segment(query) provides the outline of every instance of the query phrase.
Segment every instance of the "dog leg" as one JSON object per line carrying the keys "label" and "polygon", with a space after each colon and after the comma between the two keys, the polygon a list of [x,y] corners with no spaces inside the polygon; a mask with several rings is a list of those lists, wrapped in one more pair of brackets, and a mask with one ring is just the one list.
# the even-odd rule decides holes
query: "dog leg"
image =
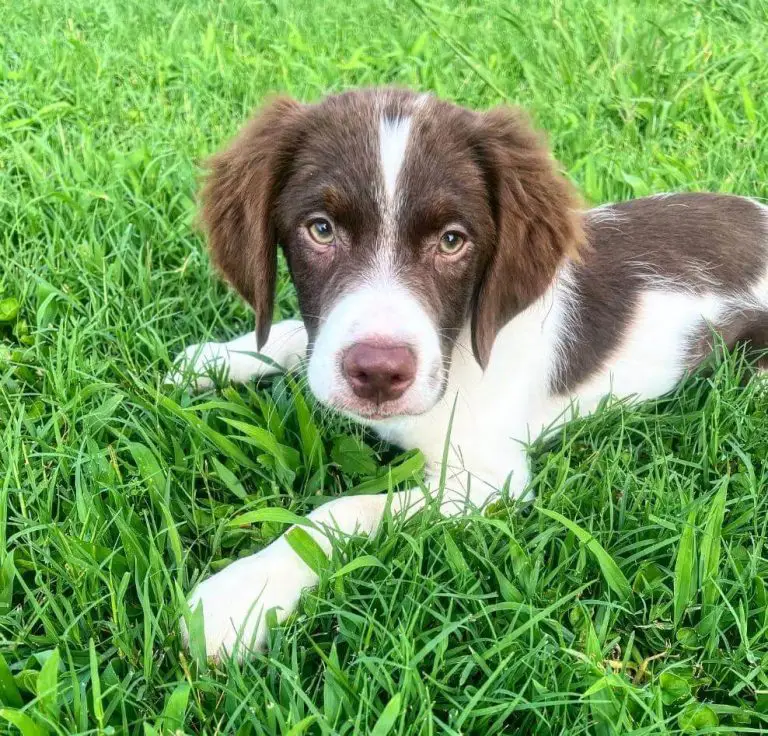
{"label": "dog leg", "polygon": [[258,351],[255,333],[251,332],[227,342],[219,343],[213,342],[191,345],[175,358],[173,370],[165,378],[165,384],[185,385],[189,382],[195,390],[206,390],[214,385],[213,375],[219,373],[236,383],[244,383],[252,379],[292,370],[306,354],[307,336],[303,323],[298,320],[286,320],[273,325],[267,343]]}
{"label": "dog leg", "polygon": [[[267,638],[266,613],[273,608],[278,622],[284,621],[296,608],[303,590],[317,585],[318,577],[295,552],[284,535],[256,554],[239,560],[202,582],[190,596],[189,603],[192,612],[202,603],[206,651],[209,656],[217,658],[233,654],[241,659],[251,651],[263,649]],[[329,556],[334,533],[342,535],[358,534],[373,535],[378,529],[386,509],[388,495],[381,494],[343,497],[327,503],[310,513],[307,518],[310,526],[303,527]],[[439,509],[445,516],[458,516],[499,499],[500,492],[487,483],[474,479],[468,483],[459,476],[467,471],[456,473],[449,470]],[[415,488],[392,494],[391,510],[393,514],[409,517],[424,507],[428,499],[422,489]],[[188,633],[182,621],[183,640],[188,645]]]}
{"label": "dog leg", "polygon": [[[190,597],[189,604],[192,611],[202,604],[207,656],[217,658],[234,654],[241,660],[251,651],[263,649],[267,637],[266,613],[274,608],[278,622],[285,620],[297,606],[302,591],[317,585],[318,577],[293,550],[284,534],[274,542],[254,555],[238,560],[200,584]],[[306,519],[312,525],[303,527],[329,556],[333,534],[372,534],[377,530],[385,512],[388,495],[363,495],[338,498],[314,510]],[[397,492],[392,497],[392,512],[410,515],[424,506],[425,498],[421,490]],[[188,633],[182,620],[183,641],[188,645]]]}

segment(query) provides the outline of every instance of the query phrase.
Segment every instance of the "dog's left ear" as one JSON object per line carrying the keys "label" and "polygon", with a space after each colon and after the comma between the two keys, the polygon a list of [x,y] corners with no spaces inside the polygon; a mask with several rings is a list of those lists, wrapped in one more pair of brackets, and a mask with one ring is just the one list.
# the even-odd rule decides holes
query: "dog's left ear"
{"label": "dog's left ear", "polygon": [[496,239],[476,294],[472,317],[472,340],[475,357],[484,369],[487,365],[496,335],[511,319],[541,297],[553,280],[559,265],[568,257],[576,259],[585,241],[579,200],[573,187],[558,171],[545,143],[532,127],[524,113],[516,108],[498,108],[477,116],[475,151],[486,178],[486,185],[496,225]]}

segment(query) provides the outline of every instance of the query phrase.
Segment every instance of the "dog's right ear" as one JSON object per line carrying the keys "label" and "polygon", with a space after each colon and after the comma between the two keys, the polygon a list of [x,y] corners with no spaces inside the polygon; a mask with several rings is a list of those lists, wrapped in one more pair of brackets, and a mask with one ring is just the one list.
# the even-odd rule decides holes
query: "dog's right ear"
{"label": "dog's right ear", "polygon": [[277,239],[273,211],[286,169],[298,140],[298,126],[304,107],[288,98],[277,98],[266,105],[225,150],[212,157],[208,164],[209,172],[202,194],[202,222],[207,235],[214,264],[255,311],[257,343],[260,349],[268,338],[273,314],[277,265]]}

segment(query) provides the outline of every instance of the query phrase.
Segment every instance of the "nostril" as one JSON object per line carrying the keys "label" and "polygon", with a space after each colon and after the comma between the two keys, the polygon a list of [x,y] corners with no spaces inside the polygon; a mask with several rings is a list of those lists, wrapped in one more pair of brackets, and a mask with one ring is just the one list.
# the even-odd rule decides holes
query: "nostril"
{"label": "nostril", "polygon": [[394,387],[400,387],[407,388],[411,384],[413,380],[413,376],[407,376],[402,374],[392,375],[391,382]]}

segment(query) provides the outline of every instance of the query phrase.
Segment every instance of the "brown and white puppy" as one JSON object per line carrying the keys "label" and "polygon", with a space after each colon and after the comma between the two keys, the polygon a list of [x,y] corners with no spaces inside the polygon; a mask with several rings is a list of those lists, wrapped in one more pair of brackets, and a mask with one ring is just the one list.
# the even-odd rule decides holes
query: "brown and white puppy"
{"label": "brown and white puppy", "polygon": [[[523,443],[576,412],[591,413],[606,394],[644,399],[663,395],[710,353],[715,331],[730,345],[746,339],[758,347],[768,346],[768,209],[750,199],[710,194],[665,195],[585,210],[520,111],[505,108],[479,113],[409,91],[385,89],[348,92],[309,106],[282,98],[269,104],[213,162],[204,193],[203,215],[215,264],[256,311],[257,331],[232,341],[189,347],[170,380],[183,381],[182,367],[195,372],[198,388],[211,385],[205,372],[223,367],[236,382],[271,373],[275,368],[254,355],[257,351],[288,370],[306,358],[310,389],[320,401],[373,427],[381,436],[406,448],[421,448],[429,462],[429,481],[437,479],[453,409],[447,479],[440,506],[449,515],[486,505],[507,488],[514,497],[527,491],[528,469]],[[282,537],[258,554],[238,561],[202,583],[191,596],[192,606],[202,602],[208,653],[214,655],[261,646],[265,640],[264,611],[274,608],[283,620],[316,577]],[[385,511],[386,496],[358,496],[332,501],[309,514],[310,533],[329,552],[329,526],[342,533],[375,532]],[[303,321],[272,322],[278,245],[283,247],[298,296]],[[422,489],[394,494],[392,511],[412,513],[426,503]]]}

